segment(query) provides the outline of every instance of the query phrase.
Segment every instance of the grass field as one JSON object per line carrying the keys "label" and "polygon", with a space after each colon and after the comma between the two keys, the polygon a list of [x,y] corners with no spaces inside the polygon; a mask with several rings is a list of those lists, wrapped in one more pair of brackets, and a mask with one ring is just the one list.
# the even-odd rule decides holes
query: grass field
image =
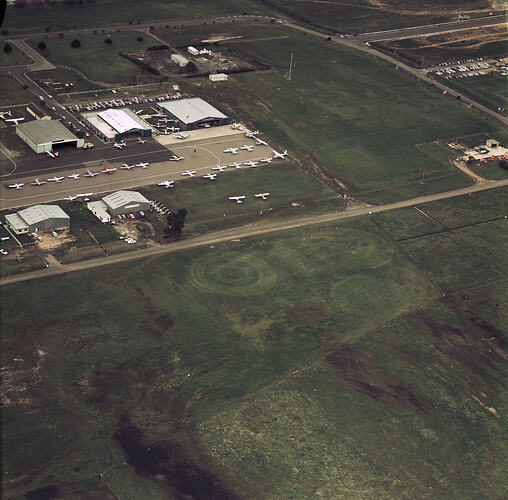
{"label": "grass field", "polygon": [[2,50],[0,50],[0,67],[8,66],[12,66],[23,65],[33,63],[32,59],[28,57],[25,53],[20,50],[14,45],[11,43],[8,44],[12,47],[12,51],[10,53],[6,53],[3,49],[5,42],[1,43]]}
{"label": "grass field", "polygon": [[67,87],[61,90],[56,90],[50,85],[44,87],[52,94],[65,94],[71,92],[81,92],[94,90],[100,87],[89,82],[72,71],[64,69],[58,69],[54,70],[46,70],[29,73],[29,76],[35,81],[45,86],[43,82],[51,80],[54,82],[61,82],[63,88],[66,82],[74,84],[71,88]]}
{"label": "grass field", "polygon": [[71,5],[58,5],[57,7],[41,6],[25,8],[8,7],[2,27],[12,33],[41,32],[48,28],[54,31],[85,27],[91,29],[100,27],[143,23],[170,21],[182,19],[205,18],[212,16],[221,16],[237,14],[260,14],[269,15],[272,10],[258,2],[247,0],[217,0],[210,2],[203,0],[193,0],[189,1],[179,0],[162,3],[156,0],[145,0],[141,3],[134,0],[103,0],[99,3],[91,3]]}
{"label": "grass field", "polygon": [[[273,71],[234,75],[219,85],[192,79],[194,91],[230,107],[232,114],[262,131],[276,143],[282,145],[303,161],[324,167],[347,186],[354,195],[365,201],[381,203],[470,185],[470,179],[449,164],[447,157],[437,157],[435,150],[426,149],[422,144],[497,129],[496,125],[453,100],[364,54],[297,34],[278,26],[272,26],[272,34],[277,40],[250,40],[238,40],[222,42],[216,50],[230,50],[239,56],[260,61],[273,67]],[[216,34],[237,36],[243,30],[253,29],[242,24],[233,28],[225,27],[215,28]],[[205,30],[211,35],[214,27],[197,27],[194,41],[201,41]],[[291,52],[295,53],[292,81],[286,78]],[[420,183],[424,171],[424,184]]]}
{"label": "grass field", "polygon": [[[143,49],[155,45],[154,41],[143,33],[135,32],[111,33],[110,38],[114,41],[110,46],[104,43],[106,35],[100,33],[80,36],[81,47],[73,48],[69,45],[74,37],[49,39],[46,41],[47,49],[43,51],[37,48],[37,40],[31,40],[27,42],[55,65],[74,67],[92,80],[109,83],[131,84],[140,81],[157,81],[157,77],[150,73],[144,72],[136,65],[118,55],[121,52],[126,52]],[[143,41],[136,41],[139,36],[143,37]]]}
{"label": "grass field", "polygon": [[0,106],[6,106],[29,103],[31,102],[33,95],[26,90],[23,89],[21,84],[18,81],[11,77],[6,75],[0,75],[0,86],[1,90],[0,95]]}
{"label": "grass field", "polygon": [[[122,498],[309,498],[317,494],[324,498],[496,498],[507,494],[502,482],[503,407],[502,372],[505,368],[496,341],[483,342],[481,337],[500,335],[501,305],[502,290],[476,288],[468,297],[443,297],[429,262],[412,263],[391,239],[395,224],[381,228],[375,218],[367,218],[297,230],[124,264],[4,288],[2,362],[4,368],[3,465],[9,476],[3,491],[9,497],[47,487],[57,497],[114,494]],[[483,282],[488,276],[469,272],[480,254],[466,249],[464,236],[454,231],[455,247],[448,246],[441,259],[467,273],[467,285]],[[491,218],[507,192],[496,192],[497,199],[461,197],[462,209],[448,221],[461,223],[460,214],[482,214],[482,219]],[[472,227],[485,229],[483,233],[468,233],[469,242],[500,239],[501,229],[488,223]],[[424,206],[440,218],[449,212],[445,204]],[[496,255],[490,267],[501,275],[505,267]],[[473,316],[462,309],[466,300]]]}

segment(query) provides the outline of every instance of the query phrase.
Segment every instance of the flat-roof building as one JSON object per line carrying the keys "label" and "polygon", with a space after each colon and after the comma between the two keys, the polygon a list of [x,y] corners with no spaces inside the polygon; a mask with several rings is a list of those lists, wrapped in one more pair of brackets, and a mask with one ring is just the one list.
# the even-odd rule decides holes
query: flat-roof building
{"label": "flat-roof building", "polygon": [[37,205],[21,210],[17,213],[5,215],[6,224],[17,234],[64,228],[70,227],[70,217],[57,205]]}
{"label": "flat-roof building", "polygon": [[17,125],[16,130],[16,134],[22,139],[37,153],[42,153],[52,151],[53,146],[69,143],[74,145],[79,148],[84,147],[84,139],[76,136],[70,131],[58,120],[34,120]]}
{"label": "flat-roof building", "polygon": [[102,201],[105,203],[107,212],[112,216],[149,210],[151,206],[150,201],[140,193],[135,191],[121,190],[103,197]]}
{"label": "flat-roof building", "polygon": [[183,67],[187,65],[190,61],[189,59],[185,57],[180,54],[176,53],[175,53],[171,55],[171,61],[177,64],[181,67]]}
{"label": "flat-roof building", "polygon": [[159,106],[169,112],[179,123],[181,128],[185,130],[193,130],[203,126],[206,124],[211,125],[225,125],[230,122],[229,118],[223,113],[218,110],[207,102],[200,98],[190,98],[160,102]]}
{"label": "flat-roof building", "polygon": [[51,116],[46,113],[33,103],[30,103],[26,108],[27,112],[31,115],[37,120],[51,120]]}

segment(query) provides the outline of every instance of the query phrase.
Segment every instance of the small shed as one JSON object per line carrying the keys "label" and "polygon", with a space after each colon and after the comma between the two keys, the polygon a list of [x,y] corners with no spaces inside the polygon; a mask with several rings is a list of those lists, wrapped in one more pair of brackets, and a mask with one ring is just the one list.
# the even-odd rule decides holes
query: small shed
{"label": "small shed", "polygon": [[215,82],[216,81],[223,81],[228,79],[228,75],[224,73],[219,73],[215,74],[210,74],[209,77],[210,80]]}
{"label": "small shed", "polygon": [[494,148],[499,146],[499,142],[496,140],[491,138],[486,140],[486,146],[489,147]]}
{"label": "small shed", "polygon": [[189,59],[177,53],[175,53],[171,55],[171,61],[180,66],[181,67],[185,67],[190,61]]}
{"label": "small shed", "polygon": [[199,55],[199,50],[192,46],[188,46],[187,51],[192,55]]}

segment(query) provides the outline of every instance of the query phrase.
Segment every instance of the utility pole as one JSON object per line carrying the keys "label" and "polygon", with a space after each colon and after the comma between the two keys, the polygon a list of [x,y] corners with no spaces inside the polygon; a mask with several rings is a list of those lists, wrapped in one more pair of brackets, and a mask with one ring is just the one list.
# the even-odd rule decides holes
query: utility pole
{"label": "utility pole", "polygon": [[293,61],[293,51],[291,54],[289,70],[288,76],[288,80],[291,80],[292,71]]}

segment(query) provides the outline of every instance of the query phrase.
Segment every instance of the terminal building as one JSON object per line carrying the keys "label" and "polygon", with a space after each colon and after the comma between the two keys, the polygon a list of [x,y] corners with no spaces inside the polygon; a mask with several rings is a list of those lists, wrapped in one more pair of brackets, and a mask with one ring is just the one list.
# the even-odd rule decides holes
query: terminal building
{"label": "terminal building", "polygon": [[58,120],[44,120],[40,119],[19,124],[16,128],[16,134],[23,140],[37,153],[43,153],[52,151],[54,146],[59,146],[65,144],[72,144],[78,148],[82,148],[85,142],[83,138],[79,138],[70,131]]}
{"label": "terminal building", "polygon": [[82,114],[89,125],[100,138],[109,142],[121,140],[127,136],[134,134],[144,137],[152,137],[152,128],[148,123],[127,108],[122,109],[109,109],[97,112],[87,112]]}
{"label": "terminal building", "polygon": [[169,113],[173,118],[177,120],[181,129],[186,130],[194,130],[206,126],[227,125],[231,120],[224,114],[215,108],[207,102],[200,98],[189,98],[176,100],[160,102],[159,106]]}
{"label": "terminal building", "polygon": [[30,233],[35,232],[66,228],[70,227],[70,217],[57,205],[36,205],[12,214],[5,215],[6,224],[17,234]]}

